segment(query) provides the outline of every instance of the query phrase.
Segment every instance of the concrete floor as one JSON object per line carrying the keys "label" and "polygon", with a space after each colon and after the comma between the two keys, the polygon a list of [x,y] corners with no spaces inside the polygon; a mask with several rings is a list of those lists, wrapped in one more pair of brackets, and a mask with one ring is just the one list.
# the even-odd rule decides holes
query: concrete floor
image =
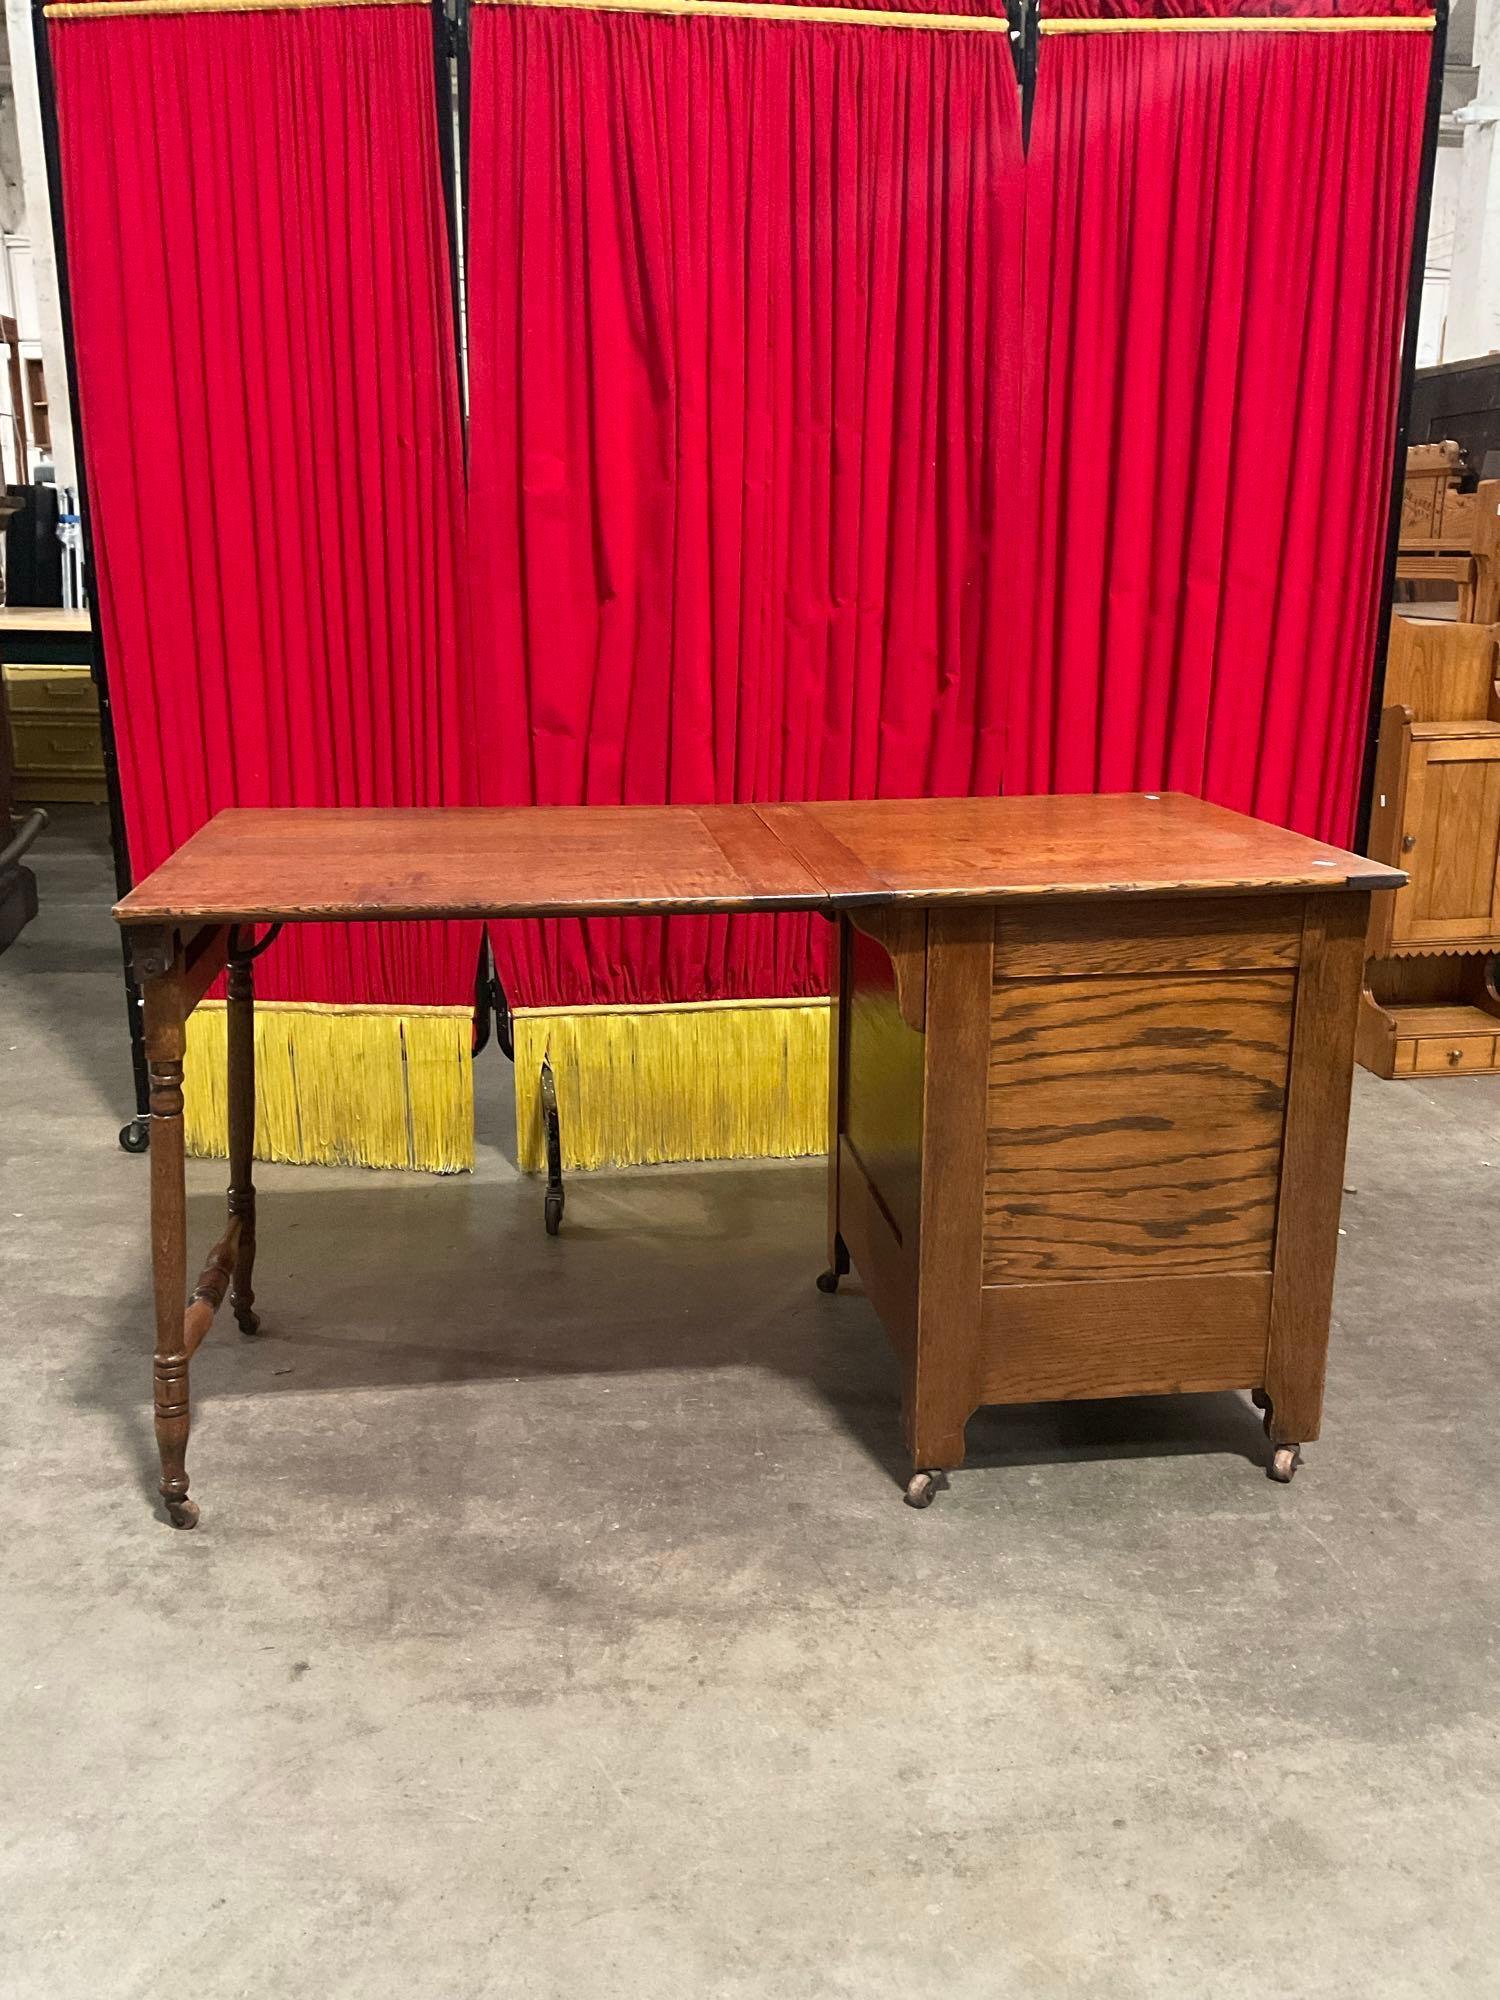
{"label": "concrete floor", "polygon": [[[1495,1294],[1500,1084],[1358,1082],[1326,1432],[1290,1490],[1264,1478],[1258,1420],[1236,1396],[1052,1409],[975,1420],[971,1469],[924,1515],[898,1501],[893,1368],[862,1296],[820,1297],[821,1164],[672,1169],[576,1179],[562,1239],[542,1234],[539,1192],[507,1164],[502,1060],[485,1055],[481,1170],[455,1179],[267,1168],[257,1283],[268,1332],[250,1343],[223,1320],[194,1366],[196,1534],[173,1533],[153,1511],[144,1164],[115,1145],[130,1096],[102,819],[69,812],[36,851],[44,913],[0,963],[0,1589],[0,1991],[10,2000],[230,1999],[487,2000],[796,2000],[1089,1995],[1104,2000],[1500,1995],[1500,1452]],[[216,1234],[222,1169],[191,1169],[193,1244]]]}

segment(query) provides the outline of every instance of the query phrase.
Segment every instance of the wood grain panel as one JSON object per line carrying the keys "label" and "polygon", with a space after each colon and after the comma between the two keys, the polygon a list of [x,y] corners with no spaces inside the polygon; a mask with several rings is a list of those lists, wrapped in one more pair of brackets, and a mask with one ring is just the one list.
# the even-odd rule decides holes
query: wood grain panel
{"label": "wood grain panel", "polygon": [[1417,721],[1487,720],[1490,715],[1491,688],[1500,670],[1497,648],[1500,632],[1495,626],[1416,620],[1397,616],[1392,618],[1383,700],[1387,706],[1407,707]]}
{"label": "wood grain panel", "polygon": [[990,903],[1016,899],[1251,894],[1273,889],[1320,891],[1345,884],[1374,888],[1399,887],[1400,873],[1302,836],[1182,794],[1139,794],[823,801],[758,809],[834,899]]}
{"label": "wood grain panel", "polygon": [[1396,942],[1451,942],[1488,936],[1495,926],[1500,902],[1500,736],[1460,737],[1414,742],[1407,777],[1404,830],[1411,845],[1406,857],[1412,879],[1395,901],[1393,937]]}
{"label": "wood grain panel", "polygon": [[839,1224],[840,1182],[840,1161],[842,1150],[847,1050],[847,1006],[849,930],[848,920],[841,916],[833,918],[834,940],[831,961],[829,1038],[827,1174],[826,1193],[827,1270],[839,1276],[844,1266],[840,1248],[847,1249]]}
{"label": "wood grain panel", "polygon": [[1273,1403],[1273,1438],[1278,1442],[1307,1442],[1319,1434],[1336,1255],[1358,994],[1362,977],[1364,909],[1359,897],[1327,896],[1308,898],[1288,1092],[1287,1131],[1279,1200],[1266,1387]]}
{"label": "wood grain panel", "polygon": [[853,1263],[885,1327],[892,1344],[910,1376],[914,1371],[918,1272],[916,1243],[902,1244],[875,1197],[859,1161],[846,1141],[841,1141],[839,1177],[840,1231]]}
{"label": "wood grain panel", "polygon": [[527,915],[811,908],[827,905],[827,894],[751,806],[641,807],[588,806],[499,809],[230,809],[219,813],[124,899],[115,912],[121,922],[348,919],[481,915]]}
{"label": "wood grain panel", "polygon": [[1239,1273],[985,1288],[982,1294],[981,1333],[983,1352],[980,1399],[986,1403],[1014,1403],[1260,1387],[1264,1377],[1272,1281],[1269,1273]]}
{"label": "wood grain panel", "polygon": [[845,1077],[842,1128],[875,1194],[903,1240],[915,1238],[919,1219],[923,1109],[924,1037],[911,1028],[903,1016],[895,966],[882,945],[850,925],[847,964]]}
{"label": "wood grain panel", "polygon": [[1097,976],[1113,973],[1295,967],[1301,950],[1302,896],[1277,897],[1203,898],[1134,903],[1125,911],[1117,904],[1046,904],[996,912],[995,978]]}
{"label": "wood grain panel", "polygon": [[1010,982],[996,987],[989,1065],[989,1136],[985,1191],[984,1282],[1270,1269],[1296,974],[1268,972]]}
{"label": "wood grain panel", "polygon": [[987,909],[959,907],[934,910],[929,916],[921,1203],[917,1374],[905,1402],[906,1433],[914,1468],[952,1468],[963,1464],[966,1422],[977,1403],[978,1326],[984,1231],[983,1186],[987,1146],[985,1081],[990,1030],[994,918]]}

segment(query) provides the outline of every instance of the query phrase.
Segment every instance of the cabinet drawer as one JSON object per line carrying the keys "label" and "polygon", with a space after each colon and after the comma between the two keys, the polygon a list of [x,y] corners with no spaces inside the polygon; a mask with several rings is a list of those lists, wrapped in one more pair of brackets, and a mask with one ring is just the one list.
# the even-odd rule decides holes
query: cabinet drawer
{"label": "cabinet drawer", "polygon": [[18,776],[24,773],[69,773],[77,775],[102,775],[103,761],[98,719],[88,716],[50,718],[24,715],[12,715],[13,762]]}
{"label": "cabinet drawer", "polygon": [[92,679],[87,669],[34,665],[9,665],[4,670],[7,705],[13,715],[52,715],[59,714],[88,716],[97,714],[97,699]]}
{"label": "cabinet drawer", "polygon": [[1457,1073],[1488,1070],[1493,1066],[1495,1039],[1492,1035],[1468,1034],[1462,1036],[1424,1037],[1414,1043],[1415,1057],[1413,1067],[1416,1073]]}

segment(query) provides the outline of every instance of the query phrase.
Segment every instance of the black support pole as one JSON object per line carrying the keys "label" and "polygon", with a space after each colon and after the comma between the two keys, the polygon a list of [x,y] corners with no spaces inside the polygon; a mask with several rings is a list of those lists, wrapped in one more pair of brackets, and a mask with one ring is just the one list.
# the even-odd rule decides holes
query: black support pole
{"label": "black support pole", "polygon": [[1368,841],[1373,804],[1375,772],[1393,610],[1408,437],[1413,392],[1432,193],[1442,105],[1444,67],[1448,21],[1448,0],[1436,0],[1434,29],[1432,35],[1422,155],[1414,217],[1385,548],[1375,650],[1366,725],[1361,782],[1354,845],[1362,853]]}
{"label": "black support pole", "polygon": [[[42,0],[32,0],[32,24],[41,122],[73,438],[85,581],[95,607],[91,622],[91,674],[97,694],[117,895],[123,898],[133,885],[120,781],[106,651],[97,608],[97,571],[86,480],[82,415],[78,385],[54,79]],[[148,1087],[139,992],[121,933],[122,960],[135,1096],[135,1117],[120,1130],[120,1141],[127,1151],[144,1152],[148,1143]]]}

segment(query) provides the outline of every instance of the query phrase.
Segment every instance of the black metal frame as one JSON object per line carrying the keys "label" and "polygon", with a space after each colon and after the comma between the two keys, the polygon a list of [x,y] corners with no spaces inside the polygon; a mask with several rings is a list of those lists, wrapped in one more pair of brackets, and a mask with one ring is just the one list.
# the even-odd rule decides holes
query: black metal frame
{"label": "black metal frame", "polygon": [[1020,120],[1023,157],[1028,153],[1035,95],[1040,34],[1040,0],[1005,0],[1011,50],[1020,97]]}
{"label": "black metal frame", "polygon": [[1442,106],[1444,68],[1450,0],[1435,0],[1435,21],[1431,41],[1422,156],[1413,221],[1412,251],[1409,271],[1385,547],[1354,844],[1362,853],[1368,841],[1374,798],[1375,774],[1394,602],[1408,436],[1413,393],[1431,203]]}
{"label": "black metal frame", "polygon": [[[447,0],[431,0],[437,134],[450,260],[450,287],[456,363],[460,390],[464,380],[462,314],[460,275],[460,221],[454,197],[455,167],[453,135],[455,111],[450,64],[461,59],[464,23],[459,13],[450,19]],[[465,400],[461,394],[461,419],[466,442],[467,420]]]}
{"label": "black metal frame", "polygon": [[[86,477],[83,426],[78,386],[54,80],[42,0],[32,0],[32,31],[73,441],[85,584],[95,604],[97,572]],[[99,706],[102,746],[117,895],[123,898],[133,885],[121,789],[105,645],[98,615],[91,618],[90,668]],[[145,1152],[149,1141],[148,1084],[140,995],[122,933],[121,946],[135,1098],[135,1116],[120,1129],[120,1144],[129,1152]]]}

